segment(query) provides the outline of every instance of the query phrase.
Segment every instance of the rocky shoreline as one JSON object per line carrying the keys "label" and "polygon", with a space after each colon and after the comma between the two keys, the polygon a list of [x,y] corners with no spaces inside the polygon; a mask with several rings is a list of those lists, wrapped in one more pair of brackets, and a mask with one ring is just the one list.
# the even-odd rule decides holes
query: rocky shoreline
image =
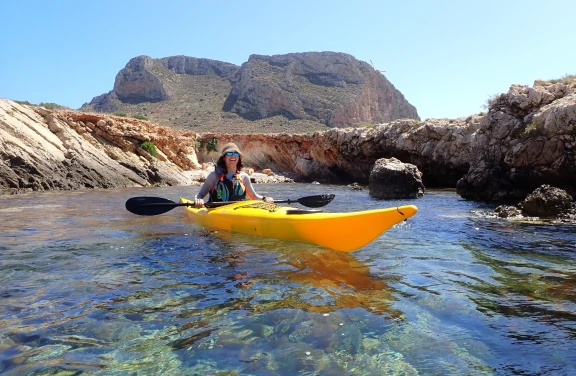
{"label": "rocky shoreline", "polygon": [[[3,194],[31,191],[142,186],[164,186],[199,184],[217,153],[218,146],[234,140],[246,152],[245,165],[254,169],[258,182],[317,181],[323,183],[347,184],[356,183],[367,185],[376,161],[382,158],[394,158],[417,167],[427,188],[456,187],[459,195],[466,199],[485,201],[520,201],[544,183],[562,189],[574,198],[576,183],[576,81],[555,83],[537,82],[532,87],[515,85],[492,101],[487,114],[480,114],[458,119],[397,120],[372,127],[338,128],[311,134],[239,134],[197,133],[179,130],[145,121],[106,114],[64,110],[51,110],[17,103],[10,100],[0,100],[0,187]],[[156,157],[144,147],[145,141],[154,144]],[[274,174],[262,174],[263,169],[270,169]]]}

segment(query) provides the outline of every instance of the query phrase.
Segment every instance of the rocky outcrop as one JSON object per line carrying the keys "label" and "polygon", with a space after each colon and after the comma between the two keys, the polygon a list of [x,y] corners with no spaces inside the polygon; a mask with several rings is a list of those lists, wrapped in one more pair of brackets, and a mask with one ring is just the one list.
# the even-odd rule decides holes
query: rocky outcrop
{"label": "rocky outcrop", "polygon": [[128,103],[155,102],[163,100],[168,98],[168,93],[158,75],[153,72],[153,60],[148,57],[143,56],[130,60],[125,68],[120,71],[116,77],[114,87],[114,92],[120,101]]}
{"label": "rocky outcrop", "polygon": [[227,142],[234,140],[242,147],[250,150],[251,162],[256,165],[272,166],[279,171],[293,171],[300,180],[339,183],[357,182],[367,184],[372,167],[377,159],[395,157],[405,163],[415,164],[423,175],[423,182],[426,187],[457,187],[458,194],[467,199],[489,201],[511,200],[520,201],[540,185],[549,184],[565,190],[572,196],[576,195],[576,81],[531,87],[513,85],[508,93],[500,95],[491,104],[488,114],[480,114],[458,119],[428,119],[422,122],[405,119],[382,124],[372,128],[355,128],[333,129],[310,136],[298,135],[253,135],[247,136],[206,133],[198,136],[202,140],[213,138]]}
{"label": "rocky outcrop", "polygon": [[[9,193],[44,190],[63,190],[87,188],[105,188],[160,185],[179,185],[192,183],[185,171],[199,168],[194,151],[194,134],[177,134],[169,128],[155,126],[134,120],[114,117],[105,117],[73,111],[49,111],[45,109],[23,106],[9,100],[0,100],[0,187],[4,193]],[[158,159],[140,147],[141,141],[152,140],[158,149]]]}
{"label": "rocky outcrop", "polygon": [[564,190],[548,185],[542,185],[532,192],[521,202],[517,206],[503,205],[499,206],[495,209],[495,213],[498,217],[520,219],[537,217],[535,218],[557,222],[572,223],[576,224],[576,204],[571,196]]}
{"label": "rocky outcrop", "polygon": [[544,217],[555,217],[571,208],[573,199],[566,191],[547,185],[542,185],[526,197],[518,206],[518,208],[530,216]]}
{"label": "rocky outcrop", "polygon": [[422,182],[422,175],[415,165],[400,162],[397,158],[384,158],[377,160],[371,172],[369,180],[369,195],[374,198],[389,199],[417,198],[423,196],[425,188]]}
{"label": "rocky outcrop", "polygon": [[[94,98],[82,106],[83,110],[103,112],[132,112],[179,127],[189,127],[200,121],[216,121],[222,127],[234,120],[235,114],[252,121],[258,119],[273,118],[279,115],[291,120],[311,121],[332,127],[359,126],[364,123],[374,124],[401,118],[418,119],[417,110],[404,97],[379,71],[347,54],[330,52],[310,52],[271,56],[253,55],[241,67],[220,61],[182,56],[175,56],[159,59],[141,56],[132,59],[118,74],[112,91]],[[171,102],[170,111],[158,102]],[[190,80],[190,76],[204,77],[204,80]]]}
{"label": "rocky outcrop", "polygon": [[[206,145],[215,138],[220,146],[230,142],[236,142],[242,150],[249,150],[245,157],[247,164],[258,168],[269,167],[284,174],[295,177],[298,181],[316,181],[324,183],[350,183],[357,182],[367,186],[372,169],[377,159],[395,157],[405,163],[416,165],[421,172],[424,185],[428,187],[454,187],[456,181],[468,171],[469,150],[472,139],[478,128],[481,116],[473,116],[458,121],[438,119],[429,119],[423,122],[408,119],[398,120],[371,128],[354,128],[334,129],[324,132],[318,132],[312,135],[264,134],[243,135],[231,134],[203,133],[198,135],[199,145]],[[201,147],[198,152],[199,161],[217,157],[216,153],[209,153],[205,147]]]}
{"label": "rocky outcrop", "polygon": [[[576,174],[575,148],[576,144],[576,86],[569,82],[536,87],[512,86],[510,91],[494,100],[487,115],[476,115],[458,119],[396,120],[373,127],[337,128],[311,134],[242,134],[185,132],[132,119],[92,113],[38,110],[34,112],[31,107],[0,100],[2,173],[0,186],[15,189],[72,189],[78,186],[116,186],[156,184],[177,184],[190,182],[191,171],[200,169],[201,164],[218,158],[219,153],[207,150],[231,142],[237,143],[245,152],[244,165],[258,170],[266,168],[299,181],[310,181],[368,185],[371,172],[377,159],[394,157],[402,162],[415,165],[422,174],[422,182],[427,188],[455,186],[462,197],[475,200],[521,200],[541,184],[548,184],[565,190],[574,197]],[[159,160],[154,160],[139,144],[150,139],[159,149]],[[64,177],[70,173],[78,180],[71,186]],[[92,165],[110,166],[110,173]],[[56,181],[49,180],[52,170]],[[20,146],[21,139],[26,147]]]}
{"label": "rocky outcrop", "polygon": [[402,118],[419,119],[416,109],[403,96],[383,75],[368,64],[357,60],[348,54],[329,52],[310,52],[271,56],[253,55],[240,69],[231,92],[224,105],[224,110],[233,112],[251,120],[283,115],[290,119],[304,119],[322,122],[331,127],[357,126],[366,123],[380,123]]}
{"label": "rocky outcrop", "polygon": [[541,82],[532,87],[513,85],[507,93],[499,96],[492,101],[487,115],[480,121],[478,131],[473,138],[470,150],[470,170],[457,183],[457,192],[466,199],[495,201],[502,200],[521,200],[529,193],[542,184],[549,184],[566,190],[573,196],[576,185],[576,81],[545,85]]}
{"label": "rocky outcrop", "polygon": [[[149,102],[151,103],[166,100],[173,95],[180,96],[177,75],[206,76],[212,76],[231,80],[239,67],[233,64],[207,59],[201,59],[184,56],[175,56],[159,59],[153,59],[147,56],[139,56],[130,60],[126,66],[117,74],[113,90],[108,93],[96,97],[82,107],[99,112],[113,112],[121,109],[121,103],[128,103],[132,104]],[[211,88],[200,88],[205,91]]]}

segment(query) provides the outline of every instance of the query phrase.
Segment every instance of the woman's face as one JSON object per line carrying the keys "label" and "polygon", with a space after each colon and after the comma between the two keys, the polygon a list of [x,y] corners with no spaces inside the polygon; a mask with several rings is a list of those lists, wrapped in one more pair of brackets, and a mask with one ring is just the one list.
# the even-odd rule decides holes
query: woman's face
{"label": "woman's face", "polygon": [[237,152],[227,152],[224,156],[224,160],[226,164],[228,170],[235,169],[236,166],[240,158],[240,154]]}

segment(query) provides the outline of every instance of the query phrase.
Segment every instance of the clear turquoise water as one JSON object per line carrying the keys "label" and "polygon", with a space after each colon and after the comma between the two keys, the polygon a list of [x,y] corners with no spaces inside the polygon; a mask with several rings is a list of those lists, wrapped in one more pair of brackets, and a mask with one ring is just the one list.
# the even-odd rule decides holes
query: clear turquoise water
{"label": "clear turquoise water", "polygon": [[513,222],[482,216],[494,207],[466,201],[449,191],[429,191],[424,198],[411,201],[378,201],[369,198],[367,191],[352,191],[344,187],[295,184],[257,186],[259,192],[278,198],[292,198],[321,193],[336,193],[336,198],[324,211],[348,211],[415,203],[420,209],[414,218],[389,230],[370,245],[348,254],[308,245],[208,230],[184,218],[181,207],[156,217],[138,217],[124,210],[124,201],[133,196],[161,196],[177,201],[180,196],[193,196],[197,187],[42,193],[0,198],[0,373],[9,375],[72,374],[132,375],[136,374],[211,375],[451,375],[573,375],[576,363],[576,228]]}

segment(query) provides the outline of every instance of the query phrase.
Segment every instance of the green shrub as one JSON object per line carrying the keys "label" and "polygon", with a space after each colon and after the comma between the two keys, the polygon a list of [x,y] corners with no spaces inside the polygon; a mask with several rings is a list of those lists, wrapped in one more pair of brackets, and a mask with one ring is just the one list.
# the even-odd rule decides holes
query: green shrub
{"label": "green shrub", "polygon": [[146,140],[147,141],[143,141],[140,143],[140,147],[146,151],[151,155],[156,158],[158,158],[158,154],[157,149],[153,142]]}
{"label": "green shrub", "polygon": [[40,102],[39,106],[43,107],[47,109],[66,109],[69,107],[64,106],[54,103],[50,103]]}
{"label": "green shrub", "polygon": [[28,101],[25,101],[15,100],[13,101],[21,105],[27,105],[36,106]]}
{"label": "green shrub", "polygon": [[146,120],[147,122],[148,118],[145,115],[137,114],[136,114],[131,117],[139,120]]}
{"label": "green shrub", "polygon": [[201,140],[196,139],[195,142],[196,150],[199,151],[202,149],[203,144]]}
{"label": "green shrub", "polygon": [[525,128],[523,134],[526,136],[536,136],[541,135],[543,134],[543,130],[537,126],[537,124],[532,123],[528,123]]}
{"label": "green shrub", "polygon": [[121,117],[126,117],[127,115],[127,113],[119,111],[115,112],[114,111],[114,115]]}
{"label": "green shrub", "polygon": [[499,94],[492,94],[494,95],[490,95],[489,98],[487,98],[485,103],[482,106],[483,109],[487,110],[491,109],[490,108],[498,98],[501,95]]}
{"label": "green shrub", "polygon": [[207,147],[207,151],[210,152],[212,151],[217,152],[217,146],[218,142],[216,138],[211,138],[213,139],[209,140],[206,147]]}
{"label": "green shrub", "polygon": [[567,85],[571,84],[572,82],[576,81],[576,75],[573,75],[567,74],[562,77],[558,79],[544,80],[538,80],[535,82],[535,86],[546,86],[557,83],[561,83]]}

